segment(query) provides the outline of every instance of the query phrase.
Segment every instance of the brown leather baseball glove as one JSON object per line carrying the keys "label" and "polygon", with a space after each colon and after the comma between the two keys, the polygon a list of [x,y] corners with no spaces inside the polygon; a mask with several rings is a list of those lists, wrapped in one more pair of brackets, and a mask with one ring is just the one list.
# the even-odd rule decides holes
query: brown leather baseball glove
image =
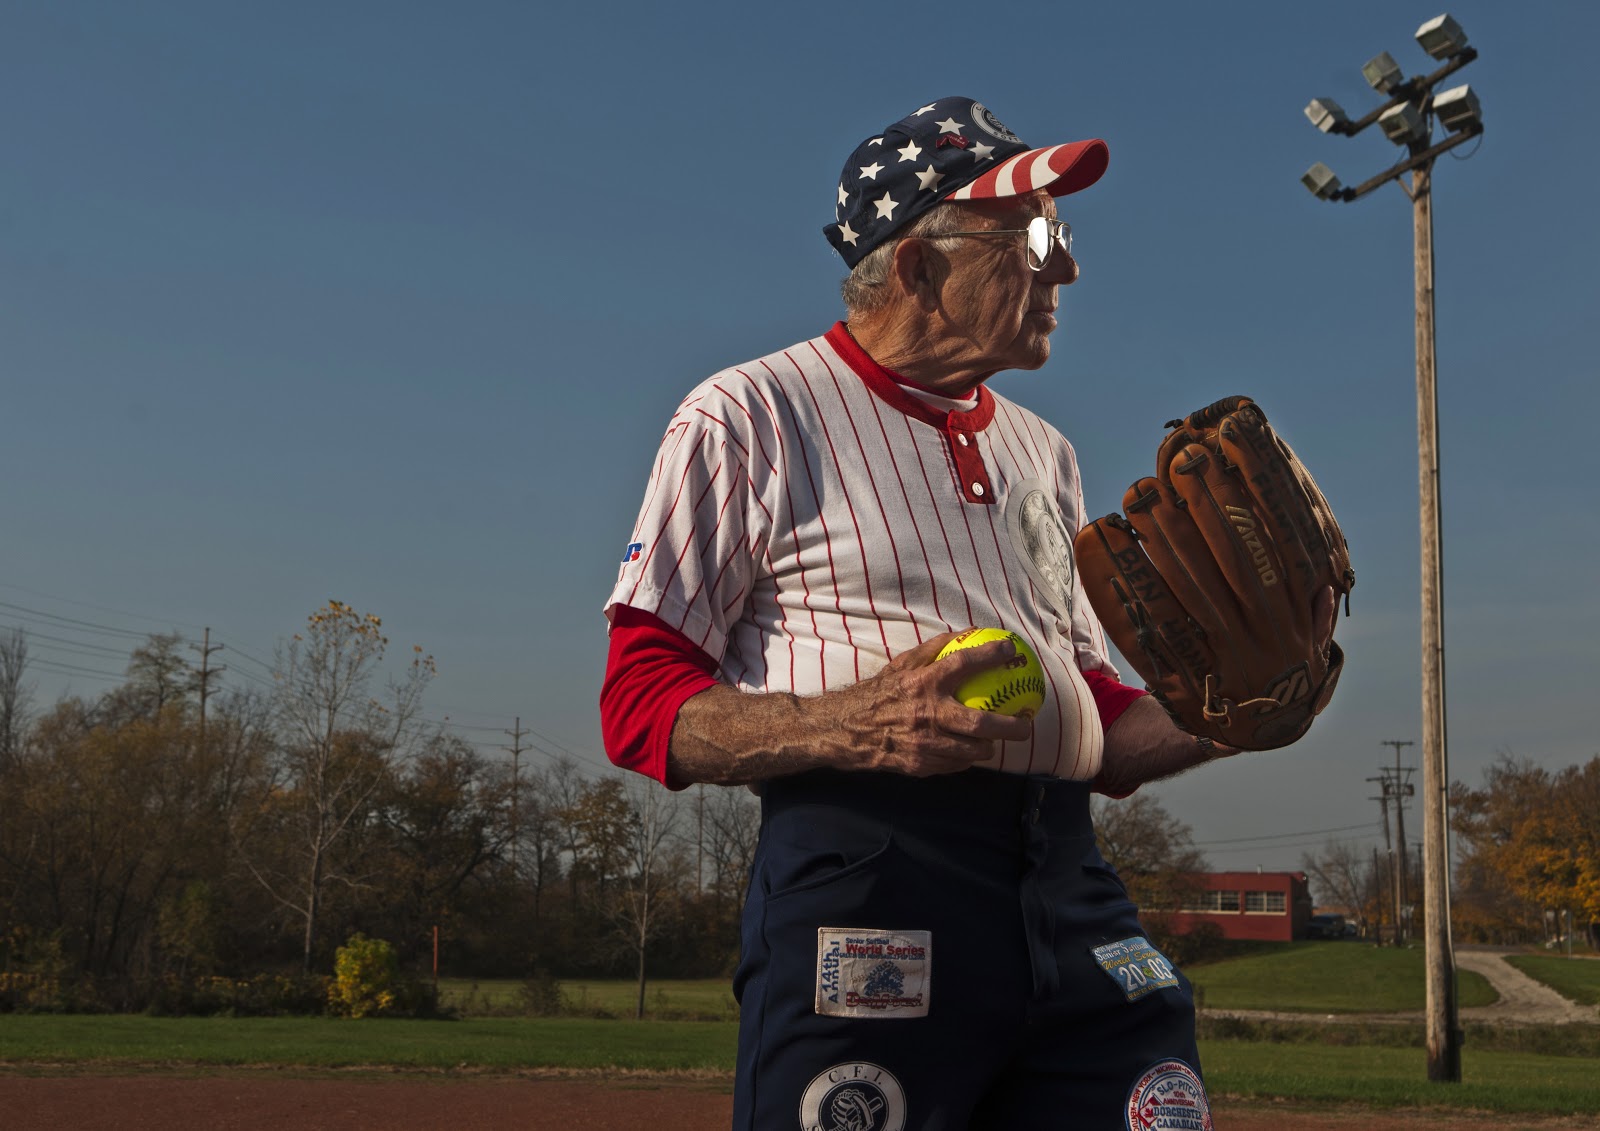
{"label": "brown leather baseball glove", "polygon": [[1303,735],[1331,697],[1343,665],[1343,653],[1316,625],[1312,609],[1325,588],[1347,597],[1354,581],[1345,538],[1324,496],[1302,464],[1251,399],[1234,395],[1173,422],[1157,453],[1157,476],[1140,479],[1123,496],[1123,511],[1087,524],[1074,540],[1077,563],[1087,596],[1117,646],[1182,729],[1243,750],[1285,747]]}

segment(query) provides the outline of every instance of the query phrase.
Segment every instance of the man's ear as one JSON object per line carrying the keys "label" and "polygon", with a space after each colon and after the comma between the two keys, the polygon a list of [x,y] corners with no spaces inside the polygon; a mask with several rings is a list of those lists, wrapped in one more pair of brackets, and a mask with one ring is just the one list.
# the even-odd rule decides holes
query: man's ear
{"label": "man's ear", "polygon": [[915,237],[900,239],[895,246],[889,274],[890,280],[897,290],[924,309],[931,310],[938,305],[938,293],[944,279],[946,260],[932,246],[930,241]]}

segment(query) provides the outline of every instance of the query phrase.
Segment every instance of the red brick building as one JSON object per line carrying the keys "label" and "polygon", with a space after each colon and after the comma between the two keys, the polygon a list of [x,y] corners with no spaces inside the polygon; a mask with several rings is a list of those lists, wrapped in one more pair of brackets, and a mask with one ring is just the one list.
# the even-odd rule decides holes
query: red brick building
{"label": "red brick building", "polygon": [[1172,928],[1183,933],[1194,923],[1207,922],[1216,924],[1228,939],[1287,941],[1304,938],[1313,907],[1305,873],[1259,872],[1214,872],[1193,875],[1199,889],[1171,919]]}

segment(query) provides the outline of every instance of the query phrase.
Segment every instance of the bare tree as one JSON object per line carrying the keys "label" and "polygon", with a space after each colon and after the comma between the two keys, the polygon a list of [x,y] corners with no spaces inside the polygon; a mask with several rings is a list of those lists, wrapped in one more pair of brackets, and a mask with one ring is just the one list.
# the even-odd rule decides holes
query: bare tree
{"label": "bare tree", "polygon": [[544,892],[548,884],[559,877],[560,823],[555,816],[559,806],[555,799],[550,773],[536,770],[529,773],[521,791],[522,796],[518,834],[522,850],[518,858],[518,879],[528,884],[531,890],[533,919],[537,921],[541,917]]}
{"label": "bare tree", "polygon": [[26,633],[21,628],[13,628],[10,633],[0,638],[0,769],[5,768],[20,753],[29,720],[33,689],[24,682],[27,667],[28,649]]}
{"label": "bare tree", "polygon": [[661,930],[665,900],[673,879],[666,855],[678,818],[678,796],[654,782],[635,777],[624,786],[632,813],[625,850],[627,873],[611,906],[611,917],[636,958],[637,984],[636,1018],[644,1018],[646,986],[646,954],[648,943]]}
{"label": "bare tree", "polygon": [[1301,864],[1312,884],[1318,903],[1345,907],[1363,936],[1368,932],[1368,905],[1373,895],[1376,881],[1370,853],[1350,842],[1330,840],[1318,854],[1303,854]]}
{"label": "bare tree", "polygon": [[729,907],[734,915],[742,907],[758,840],[760,824],[760,803],[748,790],[742,787],[701,787],[704,791],[704,817],[700,845],[711,865],[710,890],[720,906]]}
{"label": "bare tree", "polygon": [[555,824],[554,834],[561,850],[568,854],[569,896],[575,905],[578,897],[579,866],[582,853],[582,831],[576,817],[580,810],[580,803],[588,786],[577,765],[571,758],[561,757],[555,761],[544,780],[549,815]]}

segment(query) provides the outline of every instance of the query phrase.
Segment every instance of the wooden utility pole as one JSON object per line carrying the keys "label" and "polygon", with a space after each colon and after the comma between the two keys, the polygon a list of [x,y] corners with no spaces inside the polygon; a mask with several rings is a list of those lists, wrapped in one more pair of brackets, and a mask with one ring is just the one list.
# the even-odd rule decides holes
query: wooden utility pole
{"label": "wooden utility pole", "polygon": [[513,779],[511,803],[511,863],[514,875],[518,867],[518,846],[520,838],[520,755],[527,748],[522,745],[523,730],[520,726],[520,716],[516,716],[513,730],[504,732],[513,739],[513,746],[503,747],[513,755]]}
{"label": "wooden utility pole", "polygon": [[1381,744],[1395,748],[1395,762],[1392,772],[1385,767],[1384,772],[1386,780],[1385,791],[1393,796],[1395,802],[1396,858],[1394,862],[1397,906],[1406,909],[1403,917],[1410,933],[1414,933],[1415,926],[1410,909],[1412,905],[1412,883],[1407,854],[1407,842],[1404,823],[1405,798],[1414,796],[1414,786],[1406,779],[1413,769],[1401,766],[1402,747],[1414,745],[1412,741],[1386,740]]}
{"label": "wooden utility pole", "polygon": [[199,652],[201,656],[201,665],[199,674],[200,724],[200,743],[204,745],[206,734],[207,705],[210,678],[226,670],[225,664],[214,668],[209,666],[209,658],[212,653],[222,650],[226,646],[220,645],[212,646],[209,642],[209,625],[204,628],[204,643],[200,645],[191,644],[190,648]]}
{"label": "wooden utility pole", "polygon": [[[1315,99],[1305,110],[1310,121],[1325,132],[1351,137],[1377,123],[1392,140],[1407,147],[1408,158],[1354,187],[1342,187],[1330,169],[1318,162],[1301,180],[1320,199],[1350,202],[1394,181],[1409,195],[1414,211],[1415,315],[1421,554],[1421,647],[1424,868],[1427,1074],[1432,1082],[1460,1082],[1460,1035],[1449,913],[1448,780],[1445,714],[1439,435],[1435,365],[1434,277],[1431,174],[1436,158],[1484,133],[1480,108],[1469,87],[1454,88],[1435,98],[1434,87],[1479,57],[1458,24],[1445,14],[1422,25],[1415,36],[1425,50],[1444,64],[1429,74],[1406,79],[1386,51],[1362,68],[1370,84],[1387,97],[1383,104],[1354,121],[1330,99]],[[1436,124],[1444,127],[1448,136],[1436,144],[1432,142]]]}
{"label": "wooden utility pole", "polygon": [[[1450,877],[1448,835],[1448,774],[1445,691],[1439,441],[1435,361],[1434,268],[1430,159],[1413,169],[1409,191],[1414,211],[1417,382],[1422,606],[1421,630],[1422,674],[1423,846],[1425,904],[1426,1030],[1428,1076],[1431,1081],[1458,1082],[1461,1078],[1460,1034],[1450,916]],[[1420,156],[1426,145],[1413,143],[1414,155]]]}
{"label": "wooden utility pole", "polygon": [[[1402,942],[1401,888],[1394,846],[1391,838],[1388,808],[1392,793],[1387,773],[1380,767],[1380,775],[1365,780],[1380,784],[1380,796],[1368,800],[1378,800],[1380,803],[1385,841],[1385,858],[1388,863],[1388,877],[1394,928],[1393,943],[1397,948]],[[1381,933],[1379,939],[1381,945]]]}

